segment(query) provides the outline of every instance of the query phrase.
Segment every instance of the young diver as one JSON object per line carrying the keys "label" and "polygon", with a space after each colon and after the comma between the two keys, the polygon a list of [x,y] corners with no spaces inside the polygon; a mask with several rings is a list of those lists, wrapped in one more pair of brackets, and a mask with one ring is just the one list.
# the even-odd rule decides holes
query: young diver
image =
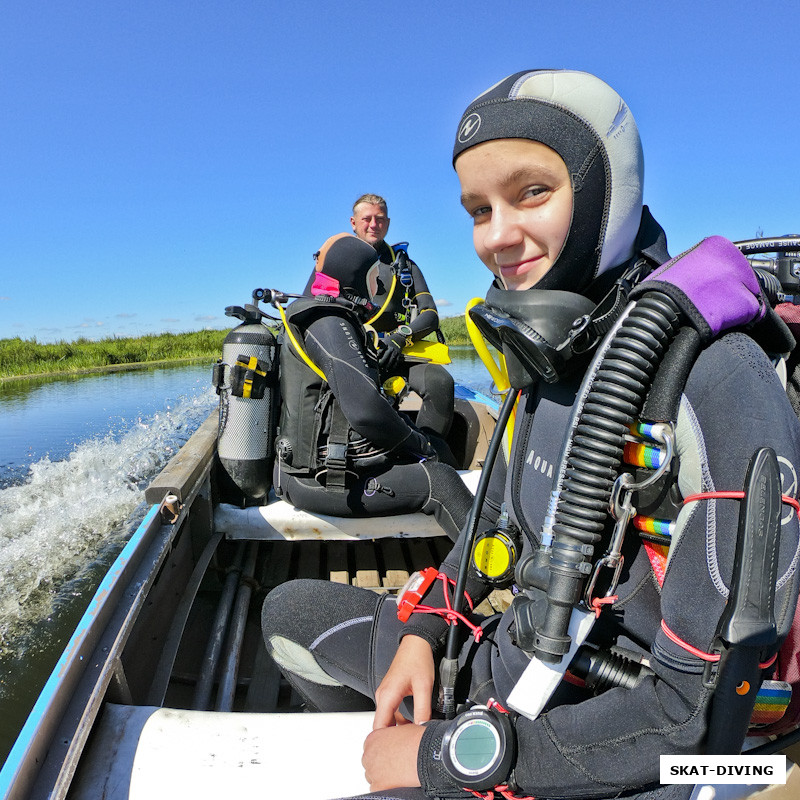
{"label": "young diver", "polygon": [[455,540],[473,498],[454,468],[438,460],[436,445],[390,404],[378,385],[377,353],[361,323],[376,310],[369,304],[370,286],[377,279],[378,255],[370,245],[347,233],[328,238],[318,254],[314,281],[309,281],[308,296],[295,301],[287,308],[287,320],[299,348],[289,339],[281,354],[281,394],[283,399],[273,480],[277,493],[299,508],[330,515],[367,517],[419,511],[434,515],[444,530]]}
{"label": "young diver", "polygon": [[[373,731],[365,741],[363,763],[373,798],[466,797],[498,787],[503,796],[684,798],[687,787],[659,784],[659,755],[701,753],[708,744],[713,691],[704,684],[726,602],[753,589],[733,579],[736,562],[756,565],[756,558],[737,558],[737,529],[748,539],[755,485],[772,487],[756,517],[769,531],[776,551],[759,586],[774,586],[772,637],[757,655],[767,661],[789,630],[798,594],[798,519],[780,491],[795,491],[800,455],[800,426],[759,340],[776,352],[789,347],[746,262],[731,243],[716,236],[669,263],[664,233],[642,203],[643,160],[638,131],[628,107],[615,91],[591,74],[565,70],[534,70],[509,76],[470,103],[459,123],[453,156],[478,255],[496,277],[476,318],[506,354],[512,387],[521,391],[504,496],[510,528],[521,532],[522,550],[514,579],[520,591],[508,612],[482,621],[460,649],[455,719],[441,719],[432,713],[436,672],[448,635],[443,578],[456,580],[465,532],[443,564],[400,597],[406,623],[399,622],[397,600],[342,586],[297,581],[275,589],[265,600],[262,622],[266,645],[288,677],[318,709],[334,708],[354,691],[376,700]],[[535,661],[566,666],[570,610],[585,602],[584,620],[596,619],[588,634],[589,658],[626,656],[631,667],[605,683],[575,662],[539,712],[514,689]],[[493,588],[489,574],[471,570],[464,588],[475,604]],[[476,768],[458,747],[473,735],[493,752]],[[646,420],[667,422],[660,434]],[[742,746],[738,732],[725,746]],[[441,613],[412,613],[423,606]]]}

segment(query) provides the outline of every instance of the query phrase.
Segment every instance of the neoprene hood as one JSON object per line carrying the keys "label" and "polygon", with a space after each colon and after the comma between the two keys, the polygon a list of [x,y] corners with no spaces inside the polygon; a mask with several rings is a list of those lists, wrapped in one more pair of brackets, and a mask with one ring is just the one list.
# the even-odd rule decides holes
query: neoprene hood
{"label": "neoprene hood", "polygon": [[510,138],[530,139],[547,145],[560,155],[569,170],[573,191],[573,215],[570,229],[561,252],[550,270],[536,285],[535,289],[557,289],[583,292],[597,276],[627,261],[633,254],[636,237],[642,217],[643,154],[637,126],[625,101],[602,80],[588,73],[569,70],[535,70],[515,73],[496,84],[469,104],[459,123],[453,153],[453,164],[464,150],[487,141]]}
{"label": "neoprene hood", "polygon": [[327,239],[315,256],[316,260],[315,270],[303,294],[320,295],[340,296],[357,304],[368,310],[373,308],[370,298],[374,294],[379,268],[379,258],[374,248],[352,234],[341,233]]}

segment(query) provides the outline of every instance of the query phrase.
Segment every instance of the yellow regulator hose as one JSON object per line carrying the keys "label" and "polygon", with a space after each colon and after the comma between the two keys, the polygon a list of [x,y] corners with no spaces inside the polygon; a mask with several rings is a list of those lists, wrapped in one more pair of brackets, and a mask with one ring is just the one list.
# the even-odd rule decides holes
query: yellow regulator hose
{"label": "yellow regulator hose", "polygon": [[313,363],[295,337],[290,327],[286,317],[284,309],[281,305],[276,303],[279,312],[287,335],[296,352],[307,366],[310,368],[323,380],[327,382],[327,379],[323,372]]}
{"label": "yellow regulator hose", "polygon": [[496,363],[477,327],[469,315],[469,310],[475,306],[485,301],[481,298],[475,297],[467,303],[465,314],[466,326],[473,346],[492,379],[499,392],[505,392],[510,386],[502,353],[499,354],[500,364]]}

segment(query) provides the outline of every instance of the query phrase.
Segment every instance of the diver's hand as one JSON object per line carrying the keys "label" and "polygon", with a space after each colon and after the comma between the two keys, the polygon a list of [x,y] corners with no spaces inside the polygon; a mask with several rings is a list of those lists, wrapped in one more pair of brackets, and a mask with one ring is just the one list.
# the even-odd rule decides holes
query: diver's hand
{"label": "diver's hand", "polygon": [[393,375],[402,362],[402,352],[401,345],[397,343],[391,335],[380,340],[378,344],[378,364],[381,375],[389,377]]}
{"label": "diver's hand", "polygon": [[438,454],[435,448],[421,432],[414,431],[404,443],[407,451],[416,459],[420,461],[438,461]]}
{"label": "diver's hand", "polygon": [[[417,771],[417,756],[424,729],[423,725],[409,724],[399,727],[374,730],[365,739],[362,761],[370,791],[377,791],[402,787],[416,787],[421,785]],[[406,636],[403,641],[412,637]]]}
{"label": "diver's hand", "polygon": [[376,709],[373,722],[373,731],[397,725],[407,725],[407,720],[398,712],[404,697],[413,696],[414,721],[417,725],[430,719],[435,672],[433,654],[430,646],[426,640],[412,634],[403,637],[387,673],[378,687],[375,695]]}

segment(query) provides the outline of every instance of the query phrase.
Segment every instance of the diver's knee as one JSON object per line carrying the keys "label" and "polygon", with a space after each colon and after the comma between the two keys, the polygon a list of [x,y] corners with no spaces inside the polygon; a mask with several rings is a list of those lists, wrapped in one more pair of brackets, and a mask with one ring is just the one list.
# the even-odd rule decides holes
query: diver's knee
{"label": "diver's knee", "polygon": [[266,642],[268,637],[277,634],[286,635],[296,630],[305,629],[308,615],[309,601],[315,596],[313,587],[316,582],[308,579],[297,579],[289,581],[274,588],[267,594],[262,605],[261,618],[262,631]]}
{"label": "diver's knee", "polygon": [[276,634],[265,636],[265,642],[268,651],[275,662],[284,673],[288,672],[313,683],[326,686],[341,686],[342,684],[326,673],[319,665],[312,653],[306,648],[287,637]]}

